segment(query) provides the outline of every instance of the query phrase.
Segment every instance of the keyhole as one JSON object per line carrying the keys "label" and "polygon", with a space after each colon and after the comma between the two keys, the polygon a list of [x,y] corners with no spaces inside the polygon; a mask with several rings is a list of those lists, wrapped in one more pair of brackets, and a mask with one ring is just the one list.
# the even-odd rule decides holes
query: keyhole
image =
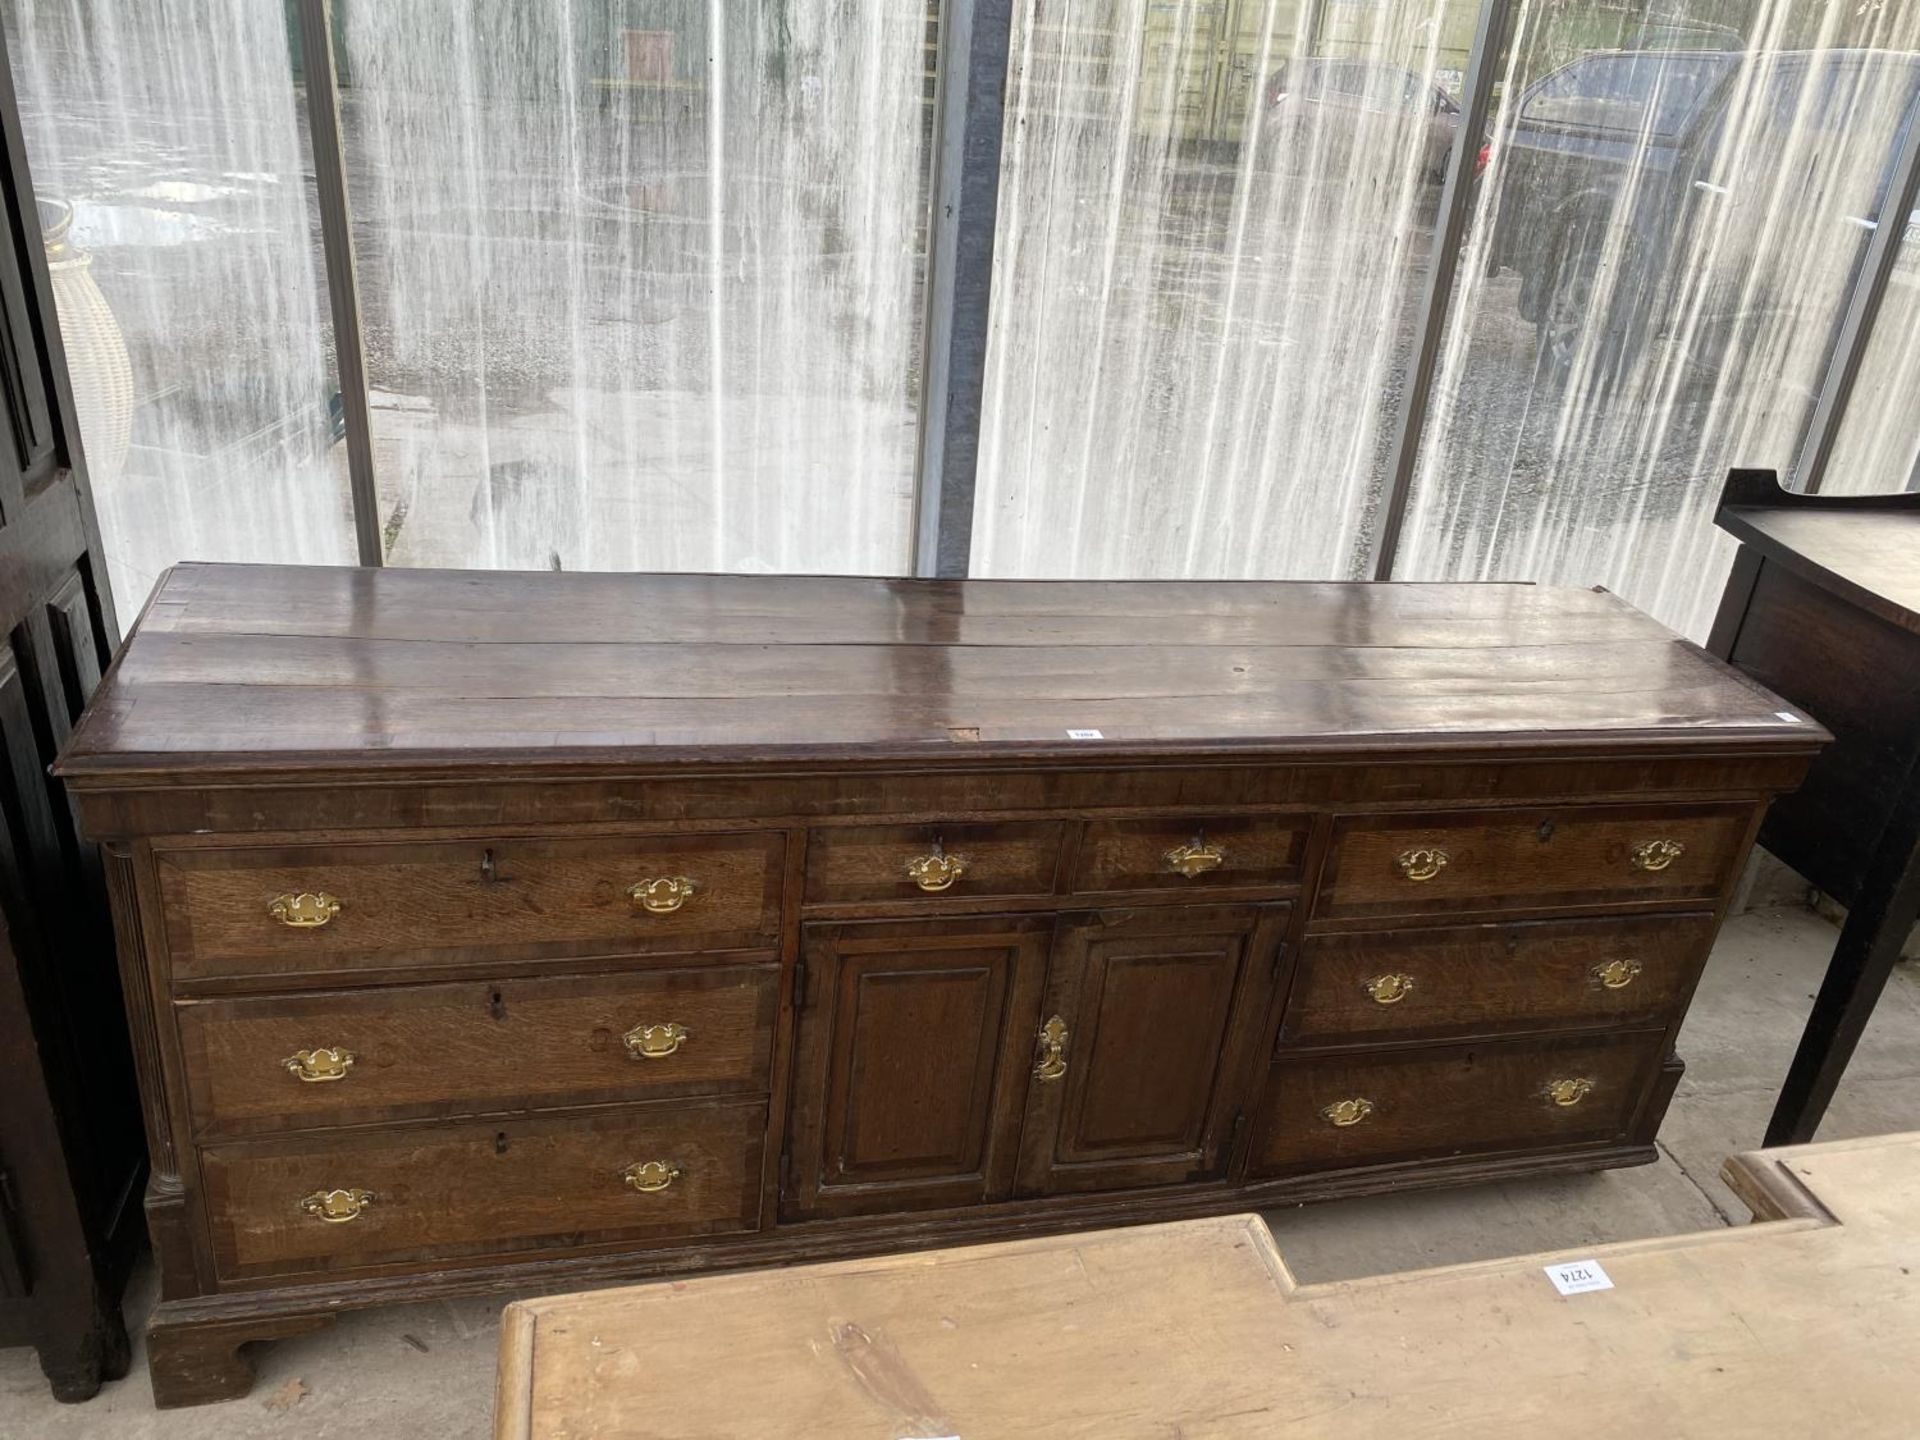
{"label": "keyhole", "polygon": [[494,1146],[496,1155],[503,1155],[507,1153],[509,1146],[507,1132],[496,1132]]}
{"label": "keyhole", "polygon": [[492,1018],[496,1021],[504,1021],[506,1017],[506,1009],[502,992],[498,988],[490,991],[489,1011]]}
{"label": "keyhole", "polygon": [[481,863],[481,875],[483,882],[489,884],[494,883],[496,876],[494,853],[490,847],[483,851],[483,857]]}
{"label": "keyhole", "polygon": [[1542,844],[1550,841],[1555,831],[1555,822],[1550,818],[1543,820],[1538,830],[1538,839]]}

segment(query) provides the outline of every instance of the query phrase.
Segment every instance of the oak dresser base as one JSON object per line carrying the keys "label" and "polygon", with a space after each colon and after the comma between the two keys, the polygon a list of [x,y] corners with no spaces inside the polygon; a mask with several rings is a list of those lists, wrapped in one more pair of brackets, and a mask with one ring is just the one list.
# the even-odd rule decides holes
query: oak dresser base
{"label": "oak dresser base", "polygon": [[152,1163],[146,1210],[162,1277],[149,1343],[156,1401],[173,1407],[246,1392],[248,1347],[365,1306],[771,1266],[1646,1162],[1681,1071],[1673,1042],[1769,799],[1798,782],[1825,732],[1607,594],[1520,586],[1026,583],[487,574],[190,565],[168,576],[60,760],[88,834],[103,845]]}

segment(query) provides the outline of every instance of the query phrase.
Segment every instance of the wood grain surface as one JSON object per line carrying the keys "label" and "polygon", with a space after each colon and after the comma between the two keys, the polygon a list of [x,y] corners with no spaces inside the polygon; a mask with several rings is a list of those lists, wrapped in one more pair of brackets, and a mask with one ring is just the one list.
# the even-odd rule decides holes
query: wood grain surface
{"label": "wood grain surface", "polygon": [[[460,1123],[221,1144],[202,1151],[201,1174],[214,1200],[211,1240],[215,1265],[226,1278],[348,1269],[384,1262],[510,1253],[555,1243],[635,1242],[754,1229],[759,1206],[755,1187],[765,1124],[763,1101],[701,1105],[628,1107],[560,1118],[507,1116]],[[364,1189],[374,1197],[360,1216],[342,1223],[318,1222],[300,1210],[304,1196],[347,1188]],[[664,1191],[640,1194],[623,1180],[626,1166],[659,1160],[680,1171]]]}
{"label": "wood grain surface", "polygon": [[[339,992],[184,1001],[175,1005],[196,1130],[204,1135],[706,1094],[764,1092],[768,1087],[779,968],[765,965],[391,986]],[[354,1058],[343,1079],[303,1082],[286,1065],[288,1056],[318,1047],[344,1049]],[[634,1056],[621,1038],[635,1027],[670,1024],[685,1032],[670,1055]]]}
{"label": "wood grain surface", "polygon": [[[1715,917],[1708,912],[1667,917],[1632,917],[1403,929],[1313,936],[1307,941],[1294,979],[1281,1032],[1282,1046],[1415,1041],[1452,1033],[1482,1034],[1581,1026],[1634,1027],[1658,1023],[1689,995],[1715,934]],[[1604,985],[1594,972],[1607,964],[1638,967],[1613,973],[1614,986]],[[1366,986],[1384,978],[1391,982],[1377,1000]]]}
{"label": "wood grain surface", "polygon": [[[922,756],[1003,746],[1073,755],[1202,743],[1285,751],[1373,736],[1477,738],[1635,732],[1668,737],[1794,732],[1770,698],[1609,594],[1521,585],[1355,585],[1271,582],[959,582],[844,578],[482,573],[186,564],[169,573],[62,762],[63,773],[328,763],[453,763],[500,755],[547,766],[583,756],[701,754]],[[1068,729],[1101,731],[1099,741],[1070,740]]]}
{"label": "wood grain surface", "polygon": [[[763,1440],[773,1415],[787,1440],[897,1440],[901,1438],[1287,1440],[1616,1440],[1623,1435],[1698,1440],[1747,1435],[1877,1437],[1910,1435],[1920,1397],[1920,1135],[1758,1153],[1729,1162],[1729,1177],[1769,1223],[1332,1283],[1298,1284],[1261,1221],[1247,1215],[517,1302],[504,1315],[495,1420],[497,1440],[605,1440],[639,1433],[662,1440]],[[1541,1271],[1546,1262],[1597,1259],[1614,1288],[1561,1297]],[[728,1356],[725,1384],[715,1383],[712,1356]]]}

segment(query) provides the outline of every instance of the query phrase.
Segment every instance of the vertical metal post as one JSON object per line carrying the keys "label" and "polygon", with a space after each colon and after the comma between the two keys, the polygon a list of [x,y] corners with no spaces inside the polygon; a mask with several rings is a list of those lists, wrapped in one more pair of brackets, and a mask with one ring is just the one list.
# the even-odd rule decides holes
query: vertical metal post
{"label": "vertical metal post", "polygon": [[924,577],[964,578],[969,567],[995,237],[1012,7],[1015,0],[944,0],[940,23],[929,229],[913,574]]}
{"label": "vertical metal post", "polygon": [[1386,476],[1386,497],[1374,552],[1374,578],[1391,580],[1424,430],[1440,347],[1443,340],[1467,223],[1475,191],[1475,161],[1487,127],[1493,84],[1500,70],[1500,53],[1513,0],[1483,0],[1464,83],[1464,106],[1449,163],[1419,312],[1415,358],[1403,389],[1406,398],[1400,413]]}
{"label": "vertical metal post", "polygon": [[330,0],[298,0],[297,9],[327,284],[343,408],[350,486],[360,564],[381,566],[384,556],[376,494],[367,374],[361,332],[332,35]]}
{"label": "vertical metal post", "polygon": [[1920,109],[1911,115],[1858,277],[1853,287],[1809,426],[1788,483],[1805,493],[1819,492],[1873,331],[1874,323],[1900,254],[1920,193]]}

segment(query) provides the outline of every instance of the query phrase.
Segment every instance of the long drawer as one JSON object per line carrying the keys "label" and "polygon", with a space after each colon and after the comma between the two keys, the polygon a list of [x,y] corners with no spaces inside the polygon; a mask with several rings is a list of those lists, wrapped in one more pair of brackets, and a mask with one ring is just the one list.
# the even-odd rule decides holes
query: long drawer
{"label": "long drawer", "polygon": [[1652,902],[1712,902],[1729,879],[1754,813],[1749,806],[1605,807],[1349,817],[1338,820],[1315,911],[1319,919],[1377,918],[1463,912],[1637,905]]}
{"label": "long drawer", "polygon": [[335,1271],[610,1242],[641,1243],[756,1229],[765,1104],[756,1101],[344,1132],[309,1138],[233,1143],[202,1148],[201,1161],[216,1272],[236,1280],[286,1273]]}
{"label": "long drawer", "polygon": [[1249,1163],[1249,1175],[1269,1176],[1498,1150],[1543,1149],[1624,1138],[1659,1068],[1664,1035],[1656,1032],[1570,1040],[1485,1042],[1480,1044],[1376,1051],[1277,1063],[1270,1068]]}
{"label": "long drawer", "polygon": [[1691,914],[1504,923],[1327,934],[1309,938],[1299,959],[1280,1034],[1281,1047],[1422,1039],[1581,1027],[1620,1029],[1664,1024],[1688,994],[1713,938],[1712,913]]}
{"label": "long drawer", "polygon": [[763,1093],[768,1087],[779,970],[767,965],[391,986],[368,990],[179,1002],[176,1009],[195,1129],[203,1135],[717,1093]]}
{"label": "long drawer", "polygon": [[765,947],[777,940],[784,838],[778,831],[746,834],[293,845],[255,848],[198,847],[162,850],[156,854],[172,969],[181,977],[329,972],[406,964],[454,963],[477,957],[532,957]]}

